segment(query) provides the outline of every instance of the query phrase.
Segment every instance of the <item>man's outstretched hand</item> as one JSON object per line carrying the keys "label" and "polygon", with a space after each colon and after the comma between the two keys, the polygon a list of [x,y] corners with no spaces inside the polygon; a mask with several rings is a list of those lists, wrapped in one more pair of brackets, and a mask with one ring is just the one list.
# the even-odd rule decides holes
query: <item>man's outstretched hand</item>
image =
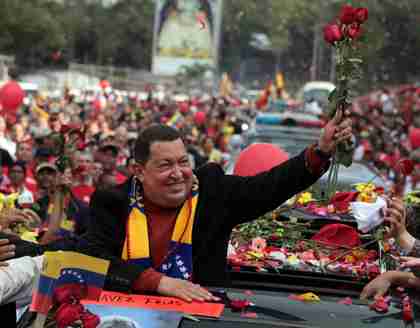
{"label": "man's outstretched hand", "polygon": [[347,109],[344,113],[342,109],[338,109],[335,116],[330,120],[324,128],[319,140],[318,144],[321,151],[326,154],[333,154],[336,148],[339,143],[352,140],[352,120],[348,116],[350,113]]}
{"label": "man's outstretched hand", "polygon": [[158,293],[164,296],[176,297],[188,302],[197,301],[201,302],[212,301],[218,301],[220,298],[215,297],[208,291],[197,284],[194,284],[189,281],[164,276],[162,277],[158,287]]}

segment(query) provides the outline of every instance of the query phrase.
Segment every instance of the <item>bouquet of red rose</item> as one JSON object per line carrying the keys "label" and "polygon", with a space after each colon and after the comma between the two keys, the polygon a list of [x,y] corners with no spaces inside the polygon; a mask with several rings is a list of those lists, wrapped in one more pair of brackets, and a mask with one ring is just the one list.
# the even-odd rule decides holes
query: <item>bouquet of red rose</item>
{"label": "bouquet of red rose", "polygon": [[[336,50],[336,73],[337,79],[336,83],[337,87],[329,96],[329,106],[328,115],[330,119],[335,116],[337,109],[343,110],[349,107],[351,103],[350,98],[350,84],[361,78],[362,72],[361,66],[363,62],[358,45],[363,33],[363,25],[368,19],[368,8],[355,8],[350,5],[344,5],[341,10],[340,14],[336,21],[325,26],[323,31],[325,41],[333,46]],[[349,167],[352,163],[354,147],[350,142],[338,144],[336,154],[333,161],[328,181],[329,188],[328,193],[328,197],[334,196],[335,188],[337,184],[338,169],[340,164]]]}

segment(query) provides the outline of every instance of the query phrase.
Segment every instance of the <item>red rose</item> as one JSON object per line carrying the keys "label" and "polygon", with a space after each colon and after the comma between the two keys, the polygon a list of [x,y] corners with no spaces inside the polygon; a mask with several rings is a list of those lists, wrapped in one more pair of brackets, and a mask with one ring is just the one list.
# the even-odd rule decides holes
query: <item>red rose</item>
{"label": "red rose", "polygon": [[238,312],[244,310],[250,305],[250,302],[247,300],[242,300],[236,299],[238,300],[231,300],[230,303],[230,308],[233,310],[231,311]]}
{"label": "red rose", "polygon": [[339,18],[340,22],[345,25],[348,25],[352,24],[355,20],[355,8],[354,8],[350,5],[344,5],[341,10]]}
{"label": "red rose", "polygon": [[356,8],[354,12],[354,16],[356,21],[361,24],[365,22],[368,18],[368,10],[367,8],[359,7],[360,8]]}
{"label": "red rose", "polygon": [[82,313],[81,318],[83,325],[84,328],[95,328],[99,325],[100,321],[100,317],[88,311],[86,311]]}
{"label": "red rose", "polygon": [[57,304],[67,303],[71,303],[75,300],[80,300],[83,296],[83,289],[81,285],[76,283],[72,284],[68,284],[64,286],[58,287],[55,289],[54,294],[54,299]]}
{"label": "red rose", "polygon": [[87,148],[88,144],[83,141],[79,141],[77,145],[77,149],[80,151],[84,151]]}
{"label": "red rose", "polygon": [[414,163],[412,160],[408,159],[400,159],[402,160],[398,161],[395,168],[397,171],[405,176],[408,176],[412,174],[414,169]]}
{"label": "red rose", "polygon": [[334,43],[342,40],[343,39],[343,35],[341,31],[339,26],[336,24],[329,24],[325,26],[323,31],[324,33],[324,39],[327,43],[334,44]]}
{"label": "red rose", "polygon": [[380,275],[381,272],[380,271],[378,266],[376,265],[372,266],[368,269],[368,278],[371,280],[375,279],[376,277]]}
{"label": "red rose", "polygon": [[347,32],[348,36],[352,39],[354,39],[358,38],[362,34],[362,30],[361,25],[357,23],[352,23],[348,28]]}
{"label": "red rose", "polygon": [[75,322],[75,321],[80,320],[82,314],[84,309],[82,304],[62,304],[58,309],[55,316],[58,328],[65,328],[69,326]]}
{"label": "red rose", "polygon": [[377,259],[378,258],[378,254],[376,250],[369,250],[367,256],[366,255],[366,260],[371,261],[373,261]]}
{"label": "red rose", "polygon": [[60,133],[61,133],[65,134],[69,132],[72,128],[70,125],[62,125],[61,130],[60,128]]}

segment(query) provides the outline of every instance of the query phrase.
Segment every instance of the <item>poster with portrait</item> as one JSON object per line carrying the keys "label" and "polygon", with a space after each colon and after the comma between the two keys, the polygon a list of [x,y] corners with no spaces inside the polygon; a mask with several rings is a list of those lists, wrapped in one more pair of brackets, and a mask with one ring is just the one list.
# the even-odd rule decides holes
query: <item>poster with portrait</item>
{"label": "poster with portrait", "polygon": [[153,65],[152,69],[154,74],[167,75],[176,75],[183,66],[190,66],[196,63],[208,65],[213,68],[216,68],[218,55],[220,28],[221,22],[222,0],[157,0],[156,5],[153,56]]}
{"label": "poster with portrait", "polygon": [[116,307],[107,305],[93,304],[86,304],[85,308],[92,313],[98,316],[100,320],[99,325],[95,328],[174,328],[178,328],[184,314],[176,312],[154,310],[148,309],[136,308]]}

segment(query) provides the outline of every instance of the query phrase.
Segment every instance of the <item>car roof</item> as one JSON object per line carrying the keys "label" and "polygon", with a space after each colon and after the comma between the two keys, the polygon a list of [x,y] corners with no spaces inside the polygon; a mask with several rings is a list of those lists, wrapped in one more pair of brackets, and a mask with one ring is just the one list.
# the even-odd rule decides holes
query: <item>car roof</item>
{"label": "car roof", "polygon": [[303,88],[303,91],[306,92],[312,89],[325,89],[331,92],[331,91],[335,89],[335,85],[333,83],[326,81],[313,81],[305,84]]}

